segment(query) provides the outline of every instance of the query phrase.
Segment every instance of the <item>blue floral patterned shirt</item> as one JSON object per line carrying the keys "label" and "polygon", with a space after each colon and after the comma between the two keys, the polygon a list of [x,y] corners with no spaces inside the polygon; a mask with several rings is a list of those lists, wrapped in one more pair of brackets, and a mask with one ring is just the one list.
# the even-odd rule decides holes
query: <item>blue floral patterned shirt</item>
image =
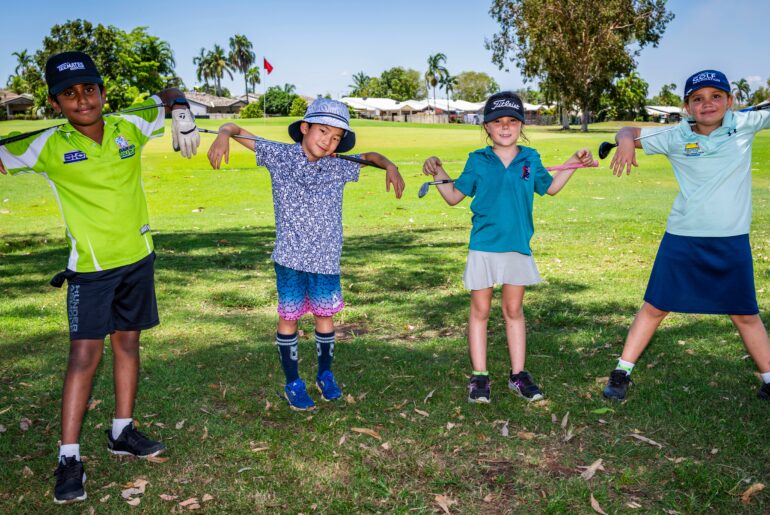
{"label": "blue floral patterned shirt", "polygon": [[258,140],[255,145],[256,164],[267,168],[271,176],[276,228],[276,242],[272,257],[277,264],[297,270],[322,274],[339,274],[343,240],[342,221],[343,191],[346,183],[358,181],[360,171],[360,164],[332,157],[325,157],[313,162],[308,160],[299,143],[289,144]]}

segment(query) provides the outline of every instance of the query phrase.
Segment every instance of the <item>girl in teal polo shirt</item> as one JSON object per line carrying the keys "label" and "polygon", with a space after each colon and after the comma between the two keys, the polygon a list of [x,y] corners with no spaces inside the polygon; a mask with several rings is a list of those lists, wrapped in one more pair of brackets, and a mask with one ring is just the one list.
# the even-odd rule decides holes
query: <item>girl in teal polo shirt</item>
{"label": "girl in teal polo shirt", "polygon": [[[473,214],[468,258],[464,278],[465,287],[471,291],[471,304],[468,333],[470,354],[473,371],[470,379],[468,401],[490,403],[490,383],[486,364],[488,320],[494,284],[503,285],[503,309],[510,360],[509,388],[528,401],[540,400],[543,395],[529,373],[524,370],[526,342],[525,323],[522,306],[525,286],[542,282],[528,245],[534,231],[532,213],[534,193],[554,195],[562,189],[572,176],[574,169],[558,171],[552,177],[542,164],[539,155],[534,149],[518,145],[525,119],[522,100],[512,92],[502,92],[491,96],[485,104],[483,126],[493,145],[471,152],[460,177],[455,182],[436,185],[448,205],[455,205],[467,196],[474,197],[470,207]],[[440,180],[450,180],[438,157],[431,157],[424,162],[423,172]],[[564,163],[590,167],[594,159],[589,151],[584,149],[577,152]]]}
{"label": "girl in teal polo shirt", "polygon": [[664,154],[671,163],[680,191],[674,202],[651,274],[643,304],[630,329],[617,367],[611,374],[603,393],[609,399],[622,400],[626,397],[631,371],[662,321],[671,312],[729,315],[761,373],[763,384],[757,393],[760,398],[770,401],[770,343],[759,312],[755,291],[753,265],[749,237],[751,218],[751,147],[756,132],[770,127],[770,111],[734,112],[730,110],[733,104],[729,82],[722,72],[706,69],[687,78],[684,94],[684,105],[690,117],[673,130],[663,131],[625,127],[617,133],[618,148],[611,165],[615,174],[630,173],[632,166],[637,166],[634,149],[643,148],[646,154]]}

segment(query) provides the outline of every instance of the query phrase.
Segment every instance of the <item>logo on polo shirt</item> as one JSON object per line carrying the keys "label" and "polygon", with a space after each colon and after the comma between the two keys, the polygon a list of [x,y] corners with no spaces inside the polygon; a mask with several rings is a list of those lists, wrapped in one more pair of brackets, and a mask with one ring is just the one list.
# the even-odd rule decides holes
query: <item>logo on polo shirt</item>
{"label": "logo on polo shirt", "polygon": [[702,155],[703,153],[702,149],[700,148],[698,142],[692,143],[686,143],[684,147],[684,154],[687,156],[692,156],[696,157]]}
{"label": "logo on polo shirt", "polygon": [[68,164],[77,162],[87,160],[87,154],[81,151],[72,151],[64,154],[63,159],[63,164]]}
{"label": "logo on polo shirt", "polygon": [[73,71],[78,70],[85,70],[85,66],[83,62],[76,61],[78,62],[65,62],[61,64],[56,67],[59,72],[67,70]]}
{"label": "logo on polo shirt", "polygon": [[530,168],[527,164],[522,167],[522,172],[521,179],[526,180],[528,180],[530,176]]}
{"label": "logo on polo shirt", "polygon": [[135,155],[135,145],[131,144],[121,135],[114,139],[119,148],[119,154],[121,159],[125,159],[131,157]]}

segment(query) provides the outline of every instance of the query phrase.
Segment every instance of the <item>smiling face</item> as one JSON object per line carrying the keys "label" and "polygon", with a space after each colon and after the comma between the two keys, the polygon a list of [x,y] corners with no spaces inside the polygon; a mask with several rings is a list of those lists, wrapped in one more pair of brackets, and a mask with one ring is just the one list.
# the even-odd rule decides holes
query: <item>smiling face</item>
{"label": "smiling face", "polygon": [[516,118],[504,116],[484,124],[485,129],[492,140],[495,146],[508,147],[516,145],[521,134],[522,126],[522,122]]}
{"label": "smiling face", "polygon": [[101,122],[102,118],[102,111],[106,101],[106,97],[104,93],[97,84],[76,84],[65,89],[56,95],[56,98],[49,97],[49,102],[56,112],[62,113],[74,127],[87,127]]}
{"label": "smiling face", "polygon": [[314,161],[330,155],[335,152],[344,135],[344,130],[339,128],[321,124],[310,124],[304,121],[299,128],[303,136],[301,144],[304,151],[309,161]]}
{"label": "smiling face", "polygon": [[733,99],[731,95],[724,91],[710,87],[705,87],[695,91],[689,95],[685,103],[685,108],[696,123],[696,128],[697,132],[708,133],[721,126],[725,113],[733,106]]}

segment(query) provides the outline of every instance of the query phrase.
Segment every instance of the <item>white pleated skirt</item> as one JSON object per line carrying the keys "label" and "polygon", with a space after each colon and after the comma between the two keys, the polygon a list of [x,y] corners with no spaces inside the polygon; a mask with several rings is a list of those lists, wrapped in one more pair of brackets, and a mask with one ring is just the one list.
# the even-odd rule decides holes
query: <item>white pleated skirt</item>
{"label": "white pleated skirt", "polygon": [[501,253],[470,250],[468,257],[463,279],[465,288],[471,290],[480,290],[499,285],[507,284],[527,286],[540,283],[542,280],[532,256],[514,252],[507,252]]}

